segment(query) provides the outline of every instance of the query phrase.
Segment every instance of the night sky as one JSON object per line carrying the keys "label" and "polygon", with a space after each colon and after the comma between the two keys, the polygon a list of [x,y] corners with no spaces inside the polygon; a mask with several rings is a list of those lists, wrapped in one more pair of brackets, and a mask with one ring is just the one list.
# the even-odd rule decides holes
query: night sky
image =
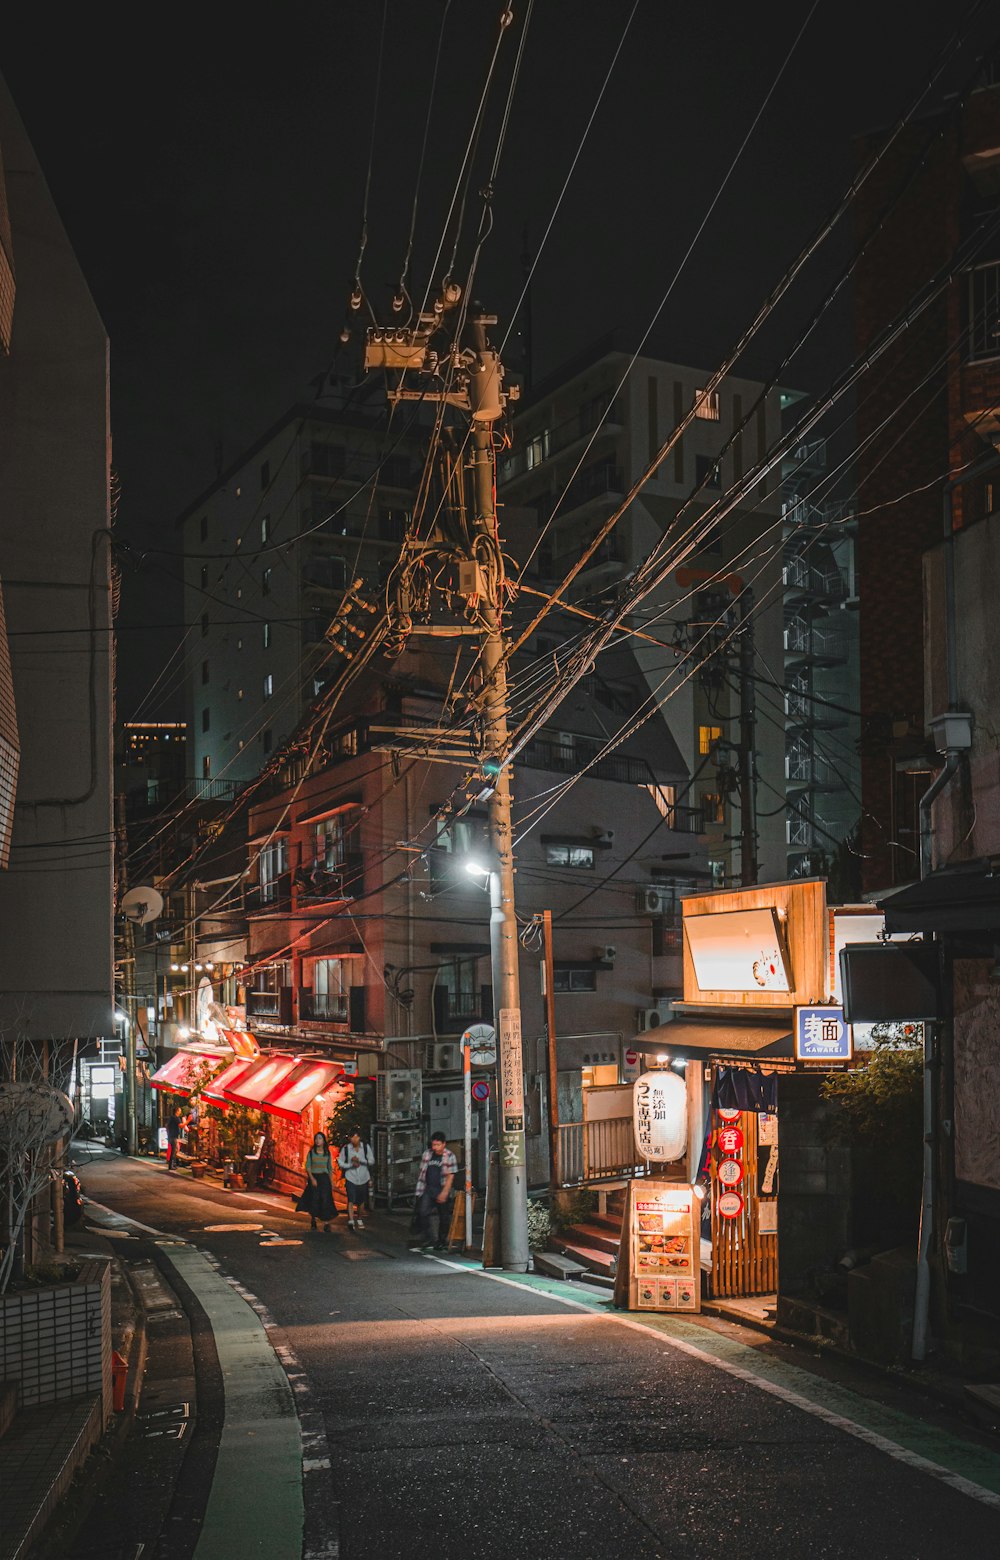
{"label": "night sky", "polygon": [[[175,517],[233,458],[335,362],[358,250],[381,40],[382,66],[362,282],[384,316],[404,255],[436,50],[446,16],[411,271],[416,291],[426,282],[498,30],[497,0],[327,0],[322,4],[74,8],[59,14],[24,4],[6,10],[0,63],[110,335],[115,463],[121,478],[124,585],[119,715],[172,716],[180,711],[143,698],[179,634],[178,560],[141,549],[176,547]],[[654,341],[663,355],[712,368],[852,176],[852,135],[892,120],[908,105],[967,8],[921,3],[675,6],[664,0],[641,0],[539,264],[532,289],[535,378],[619,326],[637,345],[804,21],[806,25],[760,122],[663,312]],[[632,0],[535,0],[476,291],[506,326],[521,288],[523,250],[537,250],[632,7]],[[782,354],[850,248],[848,226],[807,275],[746,366],[760,372]],[[818,389],[850,359],[849,317],[838,311],[785,377],[808,391]],[[514,0],[515,25],[505,34],[466,225],[472,230],[528,5]],[[991,33],[990,6],[978,8],[966,44],[927,106],[963,84]]]}

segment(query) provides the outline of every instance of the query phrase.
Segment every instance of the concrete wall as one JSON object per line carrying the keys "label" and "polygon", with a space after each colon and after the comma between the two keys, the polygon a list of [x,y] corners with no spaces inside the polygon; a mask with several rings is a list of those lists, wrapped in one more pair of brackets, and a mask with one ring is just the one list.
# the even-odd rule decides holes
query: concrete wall
{"label": "concrete wall", "polygon": [[4,583],[21,751],[10,871],[0,874],[0,1028],[40,1039],[112,1035],[112,793],[113,644],[111,631],[109,378],[107,337],[13,104],[0,81],[0,137],[11,216],[17,280],[11,356],[0,364],[0,573]]}

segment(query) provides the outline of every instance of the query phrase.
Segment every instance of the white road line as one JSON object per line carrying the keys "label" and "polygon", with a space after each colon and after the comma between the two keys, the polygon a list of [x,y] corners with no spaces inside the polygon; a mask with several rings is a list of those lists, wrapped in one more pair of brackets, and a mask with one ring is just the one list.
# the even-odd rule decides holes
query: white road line
{"label": "white road line", "polygon": [[[484,1277],[524,1292],[539,1293],[561,1305],[581,1311],[596,1319],[627,1327],[653,1337],[664,1344],[765,1392],[876,1448],[896,1460],[934,1478],[959,1492],[995,1510],[1000,1510],[1000,1495],[905,1447],[883,1435],[794,1391],[689,1343],[671,1336],[650,1325],[619,1313],[598,1311],[584,1302],[538,1290],[485,1269],[462,1267],[461,1271]],[[455,1268],[457,1264],[445,1263],[448,1267]]]}

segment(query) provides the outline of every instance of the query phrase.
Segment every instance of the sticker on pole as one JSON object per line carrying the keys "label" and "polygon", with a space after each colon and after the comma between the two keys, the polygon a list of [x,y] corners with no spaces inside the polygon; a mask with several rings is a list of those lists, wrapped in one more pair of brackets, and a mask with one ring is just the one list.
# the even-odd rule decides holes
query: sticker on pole
{"label": "sticker on pole", "polygon": [[500,1096],[503,1101],[505,1116],[521,1117],[522,1126],[504,1126],[503,1131],[523,1131],[523,1117],[524,1107],[521,1032],[521,1017],[519,1009],[501,1009],[499,1015],[499,1074]]}
{"label": "sticker on pole", "polygon": [[489,1099],[490,1090],[488,1081],[484,1080],[475,1080],[471,1086],[471,1095],[473,1099],[478,1102],[483,1102]]}

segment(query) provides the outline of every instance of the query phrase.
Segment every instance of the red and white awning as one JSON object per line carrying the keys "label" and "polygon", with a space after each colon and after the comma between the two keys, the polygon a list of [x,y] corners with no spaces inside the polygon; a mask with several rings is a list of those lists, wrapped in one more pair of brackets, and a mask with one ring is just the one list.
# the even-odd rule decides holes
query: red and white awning
{"label": "red and white awning", "polygon": [[231,1061],[228,1067],[202,1091],[202,1098],[212,1104],[224,1109],[228,1108],[229,1102],[224,1090],[234,1084],[256,1065],[256,1061],[241,1058]]}
{"label": "red and white awning", "polygon": [[202,1069],[206,1062],[216,1068],[231,1052],[181,1050],[172,1055],[150,1078],[151,1087],[188,1097],[198,1079],[203,1076]]}
{"label": "red and white awning", "polygon": [[319,1059],[306,1059],[298,1062],[260,1101],[261,1108],[269,1113],[290,1121],[297,1121],[306,1108],[344,1075],[344,1063]]}
{"label": "red and white awning", "polygon": [[295,1069],[297,1058],[285,1055],[272,1055],[253,1062],[239,1078],[222,1088],[227,1101],[254,1109],[261,1109],[264,1098]]}

